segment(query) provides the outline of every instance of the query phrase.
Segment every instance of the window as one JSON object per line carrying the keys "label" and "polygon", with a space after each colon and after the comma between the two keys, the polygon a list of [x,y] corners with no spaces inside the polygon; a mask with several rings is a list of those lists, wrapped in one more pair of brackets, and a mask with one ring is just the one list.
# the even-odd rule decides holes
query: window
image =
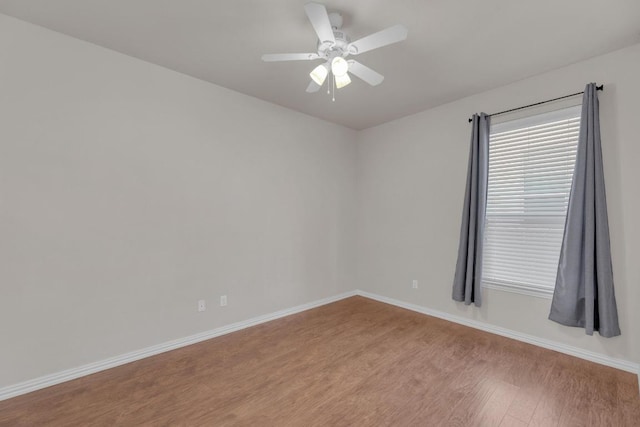
{"label": "window", "polygon": [[581,107],[577,106],[556,111],[493,125],[490,133],[488,186],[484,253],[483,282],[486,287],[539,296],[551,296],[554,288],[576,153],[579,130]]}

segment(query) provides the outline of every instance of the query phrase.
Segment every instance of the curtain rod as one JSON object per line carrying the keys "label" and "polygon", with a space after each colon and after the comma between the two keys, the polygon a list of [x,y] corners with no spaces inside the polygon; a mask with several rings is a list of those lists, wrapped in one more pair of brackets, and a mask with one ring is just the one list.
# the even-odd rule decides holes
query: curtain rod
{"label": "curtain rod", "polygon": [[[519,107],[503,111],[496,113],[490,114],[487,116],[494,116],[503,114],[539,105],[555,101],[571,97],[583,94],[584,91],[579,92],[563,96],[535,103]],[[596,86],[597,91],[602,91],[605,85]],[[471,122],[474,120],[470,117],[467,121]]]}

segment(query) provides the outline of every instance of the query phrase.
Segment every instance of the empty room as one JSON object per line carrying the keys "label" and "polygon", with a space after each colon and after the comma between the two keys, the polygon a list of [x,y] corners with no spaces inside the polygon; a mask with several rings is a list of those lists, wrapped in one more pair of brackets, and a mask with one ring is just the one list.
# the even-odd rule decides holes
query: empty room
{"label": "empty room", "polygon": [[640,144],[640,4],[637,0],[445,1],[315,0],[159,1],[147,0],[0,0],[0,426],[640,426]]}

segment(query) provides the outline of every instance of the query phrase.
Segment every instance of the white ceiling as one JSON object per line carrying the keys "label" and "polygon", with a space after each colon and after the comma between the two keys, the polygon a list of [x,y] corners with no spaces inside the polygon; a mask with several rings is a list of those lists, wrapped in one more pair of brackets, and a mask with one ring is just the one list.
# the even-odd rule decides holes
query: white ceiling
{"label": "white ceiling", "polygon": [[218,1],[191,0],[0,0],[0,12],[277,104],[356,129],[366,128],[470,95],[636,43],[640,41],[640,0],[466,0],[332,0],[322,1],[329,10],[343,12],[345,30],[353,40],[396,24],[404,24],[410,32],[406,41],[359,55],[359,61],[386,76],[381,86],[372,87],[354,78],[352,84],[338,91],[334,103],[324,90],[314,94],[305,93],[309,79],[308,74],[318,62],[263,63],[260,58],[263,53],[315,52],[316,36],[302,9],[307,0],[240,0]]}

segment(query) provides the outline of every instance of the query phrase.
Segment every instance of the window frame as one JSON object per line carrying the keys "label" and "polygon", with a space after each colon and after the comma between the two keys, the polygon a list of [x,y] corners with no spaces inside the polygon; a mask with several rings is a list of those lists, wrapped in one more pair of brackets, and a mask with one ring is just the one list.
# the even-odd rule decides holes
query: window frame
{"label": "window frame", "polygon": [[[511,131],[552,122],[576,117],[580,119],[581,114],[581,105],[572,104],[568,105],[565,104],[553,110],[530,112],[528,115],[501,121],[495,124],[491,123],[489,142],[489,154],[488,177],[491,173],[492,136],[497,133]],[[486,254],[483,258],[483,275],[481,283],[483,288],[503,291],[548,299],[552,298],[554,291],[554,286],[550,287],[545,287],[538,285],[514,282],[507,280],[502,280],[494,278],[486,278],[484,264],[486,261]],[[487,202],[489,197],[490,184],[488,182],[487,187]],[[487,224],[489,215],[485,215],[485,231]],[[566,210],[565,212],[565,220],[562,226],[563,230],[566,220]],[[485,232],[485,247],[486,249],[487,236]],[[580,120],[578,120],[578,129],[580,125]],[[546,218],[553,218],[550,214]]]}

